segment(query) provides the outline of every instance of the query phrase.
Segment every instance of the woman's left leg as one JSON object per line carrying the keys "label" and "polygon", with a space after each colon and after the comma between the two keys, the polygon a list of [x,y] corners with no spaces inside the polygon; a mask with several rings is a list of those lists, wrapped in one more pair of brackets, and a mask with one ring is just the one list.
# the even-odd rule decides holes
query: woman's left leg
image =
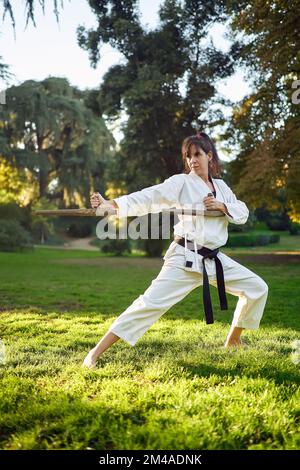
{"label": "woman's left leg", "polygon": [[[264,280],[252,271],[233,260],[222,253],[220,257],[223,265],[225,288],[226,292],[239,297],[234,313],[230,331],[229,331],[225,345],[228,346],[241,343],[239,339],[242,331],[245,329],[257,330],[259,327],[266,303],[268,294],[268,286]],[[215,276],[213,279],[210,279],[210,283],[217,287]]]}

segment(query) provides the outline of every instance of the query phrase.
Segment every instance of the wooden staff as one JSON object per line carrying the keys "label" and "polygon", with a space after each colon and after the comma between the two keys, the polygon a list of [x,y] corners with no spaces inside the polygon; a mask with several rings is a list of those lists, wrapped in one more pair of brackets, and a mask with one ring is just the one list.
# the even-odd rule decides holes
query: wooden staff
{"label": "wooden staff", "polygon": [[[117,209],[100,209],[101,205],[96,209],[89,209],[85,208],[79,209],[67,209],[45,210],[34,210],[33,213],[34,215],[53,216],[93,216],[100,217],[109,215],[113,215],[117,216]],[[184,208],[180,209],[173,208],[162,211],[163,213],[170,213],[186,215],[202,216],[215,217],[226,216],[222,211],[208,210],[200,210]]]}

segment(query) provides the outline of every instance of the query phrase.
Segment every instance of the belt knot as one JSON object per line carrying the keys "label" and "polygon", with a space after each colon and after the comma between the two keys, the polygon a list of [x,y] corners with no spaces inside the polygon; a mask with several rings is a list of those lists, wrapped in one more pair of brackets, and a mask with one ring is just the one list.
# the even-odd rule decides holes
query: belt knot
{"label": "belt knot", "polygon": [[[223,267],[221,262],[217,255],[219,251],[219,248],[212,249],[202,246],[201,248],[197,249],[197,253],[204,257],[202,258],[203,270],[203,299],[205,314],[206,323],[209,324],[214,323],[212,306],[211,301],[210,293],[208,276],[206,270],[205,259],[215,259],[218,291],[220,306],[221,310],[227,310],[228,308],[225,287]],[[184,246],[184,237],[176,238],[175,237],[175,241],[182,246]],[[186,241],[192,243],[189,239]],[[192,248],[191,251],[196,252]]]}

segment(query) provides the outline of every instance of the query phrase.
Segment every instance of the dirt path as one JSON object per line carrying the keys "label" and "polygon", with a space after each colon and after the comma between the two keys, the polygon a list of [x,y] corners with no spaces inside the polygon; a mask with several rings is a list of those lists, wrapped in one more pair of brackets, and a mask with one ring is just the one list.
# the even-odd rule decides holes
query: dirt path
{"label": "dirt path", "polygon": [[91,240],[92,240],[96,237],[85,237],[87,238],[73,239],[70,238],[65,241],[64,245],[35,245],[33,246],[40,247],[50,248],[57,249],[68,250],[72,250],[76,249],[81,250],[95,251],[99,252],[99,248],[96,247],[89,244]]}
{"label": "dirt path", "polygon": [[72,240],[70,240],[65,244],[68,245],[64,247],[67,249],[82,249],[90,251],[98,251],[99,253],[99,248],[98,248],[94,246],[90,245],[90,241],[91,241],[96,237],[87,237],[78,239]]}

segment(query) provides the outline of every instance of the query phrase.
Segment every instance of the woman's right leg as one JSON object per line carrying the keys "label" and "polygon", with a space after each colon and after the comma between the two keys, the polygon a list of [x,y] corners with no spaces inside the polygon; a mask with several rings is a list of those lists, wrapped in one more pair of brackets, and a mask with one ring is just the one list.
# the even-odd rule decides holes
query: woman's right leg
{"label": "woman's right leg", "polygon": [[174,260],[169,259],[163,266],[159,274],[152,282],[143,295],[141,295],[114,321],[106,334],[89,354],[86,359],[86,362],[92,362],[93,366],[100,355],[120,338],[134,346],[141,336],[168,310],[175,304],[182,300],[185,296],[195,288],[202,285],[202,275],[196,272],[188,271],[178,266]]}
{"label": "woman's right leg", "polygon": [[101,339],[97,344],[88,354],[84,360],[83,365],[84,366],[92,368],[96,363],[97,359],[103,352],[120,339],[119,337],[109,331],[101,338]]}

